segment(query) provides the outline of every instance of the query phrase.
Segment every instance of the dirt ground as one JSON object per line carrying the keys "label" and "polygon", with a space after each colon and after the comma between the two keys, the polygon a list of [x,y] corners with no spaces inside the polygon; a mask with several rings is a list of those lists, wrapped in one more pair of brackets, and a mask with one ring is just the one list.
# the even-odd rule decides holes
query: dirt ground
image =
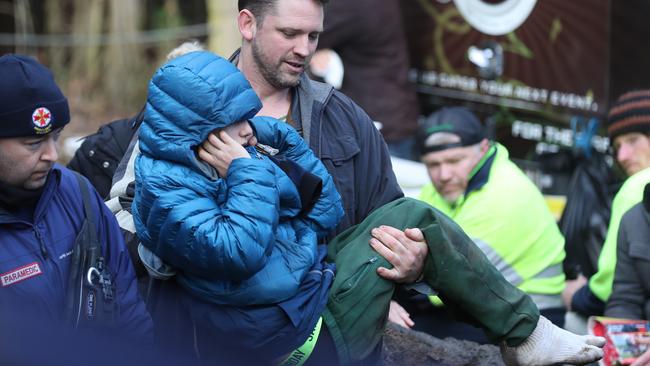
{"label": "dirt ground", "polygon": [[498,347],[491,345],[480,345],[474,342],[460,340],[449,338],[442,340],[421,332],[410,330],[390,323],[385,331],[383,355],[384,366],[409,366],[413,365],[422,366],[504,366]]}

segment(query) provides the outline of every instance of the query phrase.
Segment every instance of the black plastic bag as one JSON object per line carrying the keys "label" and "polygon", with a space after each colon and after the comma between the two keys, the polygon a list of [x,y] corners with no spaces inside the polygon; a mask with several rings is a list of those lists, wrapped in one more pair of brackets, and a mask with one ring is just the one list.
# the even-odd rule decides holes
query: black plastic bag
{"label": "black plastic bag", "polygon": [[571,178],[567,196],[566,205],[559,223],[560,229],[565,238],[566,258],[564,262],[564,269],[567,279],[574,279],[581,273],[588,278],[597,271],[597,264],[599,255],[606,237],[611,211],[611,203],[621,183],[616,177],[610,165],[607,161],[607,155],[592,150],[590,158],[581,155],[576,157],[575,170]]}

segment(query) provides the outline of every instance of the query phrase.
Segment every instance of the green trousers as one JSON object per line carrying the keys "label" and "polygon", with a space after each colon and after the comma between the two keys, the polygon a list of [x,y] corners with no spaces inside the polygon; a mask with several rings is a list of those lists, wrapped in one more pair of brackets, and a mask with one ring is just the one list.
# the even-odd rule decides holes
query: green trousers
{"label": "green trousers", "polygon": [[424,268],[424,281],[439,293],[448,308],[480,325],[491,341],[504,341],[511,346],[519,345],[533,332],[539,317],[539,312],[533,301],[524,293],[509,283],[458,225],[449,218],[424,202],[403,197],[376,210],[361,223],[341,233],[329,243],[328,259],[337,264],[337,271],[323,319],[333,337],[341,364],[348,364],[361,360],[370,354],[378,344],[382,337],[395,284],[380,277],[376,272],[378,267],[393,267],[369,245],[372,229],[381,225],[387,225],[403,230],[407,228],[419,228],[423,231],[429,249]]}

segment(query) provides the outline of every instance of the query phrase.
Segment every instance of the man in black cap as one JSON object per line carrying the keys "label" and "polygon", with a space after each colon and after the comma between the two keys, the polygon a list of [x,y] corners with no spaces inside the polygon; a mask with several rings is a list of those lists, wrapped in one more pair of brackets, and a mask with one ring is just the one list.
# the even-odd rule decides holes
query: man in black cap
{"label": "man in black cap", "polygon": [[[30,57],[8,54],[0,58],[0,323],[14,326],[0,328],[18,330],[15,326],[26,324],[39,325],[39,330],[52,330],[62,328],[109,328],[141,339],[149,337],[153,325],[137,292],[135,275],[116,220],[87,180],[57,164],[57,140],[62,129],[70,120],[67,100],[55,82],[49,70]],[[93,257],[81,248],[96,248]],[[93,264],[86,273],[85,263]],[[78,277],[70,275],[80,269]]]}
{"label": "man in black cap", "polygon": [[[540,314],[562,327],[565,313],[561,299],[565,279],[562,267],[564,256],[564,239],[539,190],[525,174],[509,160],[507,150],[502,145],[488,140],[483,126],[476,116],[464,107],[443,108],[430,116],[420,128],[419,141],[422,161],[426,167],[432,182],[423,188],[419,198],[437,208],[457,222],[507,280],[528,294],[540,310]],[[418,313],[413,313],[416,329],[427,331],[442,338],[448,336],[483,342],[488,341],[478,329],[450,321],[438,298],[431,298],[434,306],[425,299],[419,306]],[[392,320],[402,325],[413,326],[413,322],[397,304],[393,304]],[[412,313],[418,307],[407,306]]]}

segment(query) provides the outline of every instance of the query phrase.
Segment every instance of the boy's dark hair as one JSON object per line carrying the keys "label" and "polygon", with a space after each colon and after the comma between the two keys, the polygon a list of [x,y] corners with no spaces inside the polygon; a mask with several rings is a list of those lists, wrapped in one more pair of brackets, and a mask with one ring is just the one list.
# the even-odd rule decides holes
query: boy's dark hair
{"label": "boy's dark hair", "polygon": [[[238,11],[245,9],[249,10],[258,20],[258,23],[262,21],[264,17],[275,4],[278,0],[238,0]],[[318,1],[321,5],[325,5],[330,0],[310,0],[313,1]]]}

